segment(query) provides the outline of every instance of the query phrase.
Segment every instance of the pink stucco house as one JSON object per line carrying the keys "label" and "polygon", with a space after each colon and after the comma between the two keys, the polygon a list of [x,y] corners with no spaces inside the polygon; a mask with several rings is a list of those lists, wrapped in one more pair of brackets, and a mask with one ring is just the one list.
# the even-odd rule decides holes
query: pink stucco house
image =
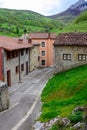
{"label": "pink stucco house", "polygon": [[40,43],[40,66],[43,67],[47,67],[55,65],[54,64],[54,57],[53,44],[56,38],[56,34],[54,33],[39,33],[35,32],[37,33],[30,33],[28,37],[31,42],[36,42]]}

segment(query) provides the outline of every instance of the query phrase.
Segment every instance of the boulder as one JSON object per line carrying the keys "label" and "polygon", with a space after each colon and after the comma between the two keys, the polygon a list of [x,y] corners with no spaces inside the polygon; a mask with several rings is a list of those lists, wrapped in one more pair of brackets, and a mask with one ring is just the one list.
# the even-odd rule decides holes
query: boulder
{"label": "boulder", "polygon": [[85,123],[81,123],[79,122],[72,127],[74,130],[85,130]]}
{"label": "boulder", "polygon": [[64,125],[64,126],[68,126],[70,124],[70,120],[67,118],[62,118]]}

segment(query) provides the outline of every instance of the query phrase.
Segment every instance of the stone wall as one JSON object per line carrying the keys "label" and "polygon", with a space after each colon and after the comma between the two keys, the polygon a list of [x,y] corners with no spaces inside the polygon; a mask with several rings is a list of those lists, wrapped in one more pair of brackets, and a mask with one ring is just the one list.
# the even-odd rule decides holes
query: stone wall
{"label": "stone wall", "polygon": [[9,104],[8,93],[8,89],[7,84],[0,81],[0,111],[3,111],[9,108]]}
{"label": "stone wall", "polygon": [[[19,66],[19,56],[11,59],[9,60],[7,60],[6,52],[7,51],[3,50],[3,62],[4,60],[3,64],[3,68],[4,72],[3,70],[4,76],[4,80],[7,84],[7,71],[10,70],[11,74],[11,84],[14,84],[19,81],[19,71],[17,74],[16,71],[16,67]],[[29,61],[30,63],[29,58],[29,50],[27,55],[26,53],[26,49],[24,49],[24,53],[22,56],[20,52],[20,72],[21,81],[26,75],[26,62],[28,62],[28,71],[29,69],[29,63],[30,65]],[[21,70],[21,65],[24,64],[24,71]]]}
{"label": "stone wall", "polygon": [[38,59],[40,55],[39,46],[40,45],[37,45],[33,46],[30,50],[30,71],[32,71],[39,67],[40,67],[40,63],[39,59]]}
{"label": "stone wall", "polygon": [[[54,55],[55,65],[59,67],[60,67],[61,70],[64,70],[75,67],[80,65],[87,64],[87,47],[85,46],[56,46],[54,47],[54,51],[55,55],[54,53],[55,57]],[[86,61],[79,61],[78,58],[78,54],[86,54]],[[71,56],[71,60],[63,60],[63,54],[70,54]]]}

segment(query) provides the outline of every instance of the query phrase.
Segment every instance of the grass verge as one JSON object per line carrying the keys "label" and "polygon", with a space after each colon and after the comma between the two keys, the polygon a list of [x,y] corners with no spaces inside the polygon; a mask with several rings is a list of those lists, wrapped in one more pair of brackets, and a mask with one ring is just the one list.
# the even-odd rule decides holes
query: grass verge
{"label": "grass verge", "polygon": [[82,66],[78,67],[77,67],[67,71],[60,73],[56,74],[51,80],[50,78],[47,84],[43,91],[41,96],[42,104],[42,113],[40,117],[40,120],[43,122],[45,122],[59,115],[63,117],[69,117],[69,116],[74,108],[78,106],[87,104],[87,65]]}

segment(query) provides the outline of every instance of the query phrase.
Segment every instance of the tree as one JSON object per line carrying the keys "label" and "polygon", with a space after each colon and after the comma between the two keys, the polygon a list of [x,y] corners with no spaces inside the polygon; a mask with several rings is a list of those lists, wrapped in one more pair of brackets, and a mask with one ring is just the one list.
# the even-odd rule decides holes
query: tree
{"label": "tree", "polygon": [[19,29],[20,28],[16,27],[16,34],[19,34]]}
{"label": "tree", "polygon": [[24,30],[24,34],[28,33],[27,32],[26,27]]}

